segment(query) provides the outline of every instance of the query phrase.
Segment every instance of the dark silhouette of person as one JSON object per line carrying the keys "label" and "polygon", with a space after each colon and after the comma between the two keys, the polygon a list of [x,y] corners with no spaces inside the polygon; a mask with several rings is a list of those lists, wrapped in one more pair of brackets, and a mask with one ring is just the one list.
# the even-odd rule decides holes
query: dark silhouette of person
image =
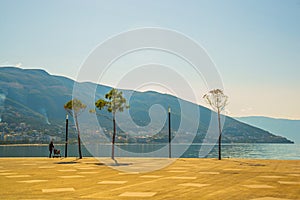
{"label": "dark silhouette of person", "polygon": [[52,152],[54,148],[54,145],[52,140],[49,145],[49,149],[50,155],[49,153],[49,158],[51,158]]}

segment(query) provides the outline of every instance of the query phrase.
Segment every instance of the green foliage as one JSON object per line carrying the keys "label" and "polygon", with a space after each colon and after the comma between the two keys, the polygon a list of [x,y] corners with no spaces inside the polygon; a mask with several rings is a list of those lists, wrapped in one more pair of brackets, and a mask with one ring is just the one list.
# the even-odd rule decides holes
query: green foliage
{"label": "green foliage", "polygon": [[73,99],[69,101],[64,105],[64,108],[69,114],[73,116],[73,113],[76,117],[78,115],[85,110],[87,106],[80,101],[81,100],[75,99]]}
{"label": "green foliage", "polygon": [[87,106],[80,101],[81,100],[75,99],[73,99],[69,101],[64,105],[64,108],[68,113],[74,117],[75,121],[75,125],[77,130],[78,146],[79,154],[79,158],[82,159],[81,144],[80,132],[79,127],[78,120],[77,118],[79,114],[85,110]]}
{"label": "green foliage", "polygon": [[[6,95],[1,112],[2,123],[8,123],[6,134],[21,134],[26,135],[31,131],[35,130],[40,133],[54,136],[63,137],[62,132],[64,132],[65,110],[62,106],[72,98],[72,94],[74,81],[65,77],[49,75],[45,71],[32,69],[24,69],[9,67],[0,67],[0,95]],[[130,99],[130,114],[134,122],[141,126],[145,126],[150,123],[149,108],[155,104],[159,104],[166,108],[169,106],[172,107],[172,129],[177,131],[183,116],[190,124],[195,123],[194,119],[189,117],[188,112],[184,116],[180,111],[180,107],[179,103],[187,103],[185,101],[172,96],[148,91],[150,92],[134,92]],[[226,119],[223,130],[223,138],[222,142],[235,143],[239,143],[243,142],[250,143],[290,143],[290,141],[284,138],[275,136],[265,131],[249,125],[240,122],[226,116]],[[189,102],[186,107],[189,109],[199,109],[200,115],[200,126],[197,135],[202,134],[206,134],[207,128],[210,122],[212,112],[206,108]],[[108,134],[112,132],[111,117],[99,120],[100,125],[106,128]],[[167,142],[166,133],[166,127],[161,132],[153,137],[153,142]],[[112,88],[101,85],[97,85],[97,94],[104,98],[106,93]],[[74,144],[76,140],[76,129],[70,128],[69,134]],[[19,124],[25,122],[28,126],[28,131],[18,131]],[[46,111],[47,117],[42,113],[41,108]],[[48,117],[51,124],[47,124],[45,118]],[[196,143],[201,143],[202,135],[199,140],[195,140]],[[101,116],[108,113],[103,112]],[[134,135],[131,139],[135,141]],[[133,127],[126,127],[129,130]],[[70,126],[73,121],[69,121]],[[120,130],[119,135],[123,134]],[[1,132],[4,130],[0,127]],[[47,139],[46,143],[50,142]]]}
{"label": "green foliage", "polygon": [[130,107],[126,104],[126,100],[123,96],[123,94],[120,90],[120,92],[116,89],[112,89],[106,94],[105,95],[105,99],[100,99],[96,101],[95,106],[100,110],[106,108],[108,112],[113,113],[113,115],[117,112],[123,112],[125,108],[127,109]]}
{"label": "green foliage", "polygon": [[123,112],[124,108],[129,108],[128,104],[127,106],[126,104],[126,100],[123,96],[123,94],[120,90],[120,92],[116,89],[112,88],[106,95],[105,93],[105,99],[100,99],[95,102],[95,106],[100,110],[101,110],[104,108],[106,108],[108,112],[112,113],[113,117],[113,127],[112,146],[112,155],[111,157],[114,161],[114,147],[116,135],[116,127],[115,116],[116,112]]}

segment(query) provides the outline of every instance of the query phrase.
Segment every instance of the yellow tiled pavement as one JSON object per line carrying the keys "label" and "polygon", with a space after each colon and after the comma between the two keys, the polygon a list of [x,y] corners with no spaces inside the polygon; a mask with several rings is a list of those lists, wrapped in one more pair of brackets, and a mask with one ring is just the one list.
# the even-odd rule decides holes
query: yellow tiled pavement
{"label": "yellow tiled pavement", "polygon": [[[170,165],[166,167],[155,171],[144,173],[135,170],[139,170],[140,166],[147,167],[147,163],[153,164],[156,160],[151,161],[151,159],[126,158],[118,159],[118,164],[112,168],[103,164],[99,160],[92,158],[85,158],[80,160],[75,158],[0,158],[0,199],[182,199],[231,199],[245,200],[260,199],[273,199],[271,200],[290,199],[295,200],[300,198],[300,161],[264,160],[236,159],[224,159],[220,161],[215,159],[206,159],[186,158],[178,159]],[[123,163],[126,163],[131,170],[126,173]],[[119,165],[122,171],[117,171]]]}

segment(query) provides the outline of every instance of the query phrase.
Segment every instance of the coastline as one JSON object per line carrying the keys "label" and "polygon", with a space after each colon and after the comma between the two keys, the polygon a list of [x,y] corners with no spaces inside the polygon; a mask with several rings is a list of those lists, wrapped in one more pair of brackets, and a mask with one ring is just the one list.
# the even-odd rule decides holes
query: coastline
{"label": "coastline", "polygon": [[[222,158],[238,158],[257,159],[261,160],[265,159],[272,160],[300,160],[300,144],[250,144],[245,143],[241,144],[222,144]],[[0,145],[0,157],[47,157],[49,153],[48,148],[48,144],[22,144],[24,145],[15,144],[13,145]],[[151,155],[143,155],[143,153],[150,152],[154,152],[162,145],[148,144],[147,145],[141,144],[120,144],[122,145],[116,144],[117,150],[118,150],[116,156],[121,157],[132,157],[136,156],[135,153],[137,153],[141,156],[151,157]],[[183,158],[199,158],[217,158],[217,146],[214,146],[206,156],[198,155],[203,145],[199,144],[193,144],[188,147],[185,153],[180,156]],[[82,145],[82,149],[83,157],[90,157],[95,156],[106,157],[110,157],[111,144],[99,144],[97,147],[99,153],[93,154],[89,151],[91,147]],[[68,144],[68,156],[73,157],[78,156],[78,144]],[[64,156],[65,144],[55,144],[56,148],[61,150],[61,155]],[[162,155],[153,154],[153,157],[166,157],[168,156],[167,152]],[[180,146],[176,147],[176,144],[173,144],[173,151],[176,152],[176,148],[181,148]]]}

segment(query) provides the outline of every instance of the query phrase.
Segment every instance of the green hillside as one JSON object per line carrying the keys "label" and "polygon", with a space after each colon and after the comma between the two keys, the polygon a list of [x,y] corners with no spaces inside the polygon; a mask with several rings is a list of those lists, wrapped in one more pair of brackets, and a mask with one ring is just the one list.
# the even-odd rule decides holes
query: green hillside
{"label": "green hillside", "polygon": [[[11,139],[15,135],[23,136],[29,141],[40,142],[34,138],[49,139],[46,137],[42,138],[43,134],[49,136],[55,136],[62,139],[64,136],[64,123],[66,113],[62,106],[71,99],[72,95],[74,81],[65,77],[51,75],[42,70],[32,69],[23,69],[12,67],[1,67],[0,70],[0,130],[2,130],[2,142],[7,141],[7,135],[11,135]],[[150,91],[144,92],[126,91],[125,89],[124,94],[133,93],[131,97],[128,101],[130,105],[129,113],[136,125],[143,126],[147,126],[150,122],[149,110],[153,105],[160,104],[166,111],[169,105],[172,109],[172,130],[176,133],[180,126],[181,120],[185,120],[185,135],[189,132],[189,127],[197,125],[198,129],[192,133],[195,137],[194,142],[200,143],[206,134],[211,116],[216,114],[206,108],[183,100],[173,96]],[[226,117],[223,132],[223,142],[234,143],[292,143],[284,137],[274,135],[268,132],[263,130],[238,121],[230,117]],[[167,124],[165,124],[160,132],[152,137],[140,139],[138,131],[135,136],[128,137],[122,130],[118,129],[118,138],[117,142],[167,142]],[[105,134],[110,134],[112,126],[111,121],[107,118],[99,116],[99,123],[108,130]],[[97,85],[96,98],[102,97],[110,88],[106,86]],[[196,111],[200,112],[200,120],[196,121],[189,116],[189,111]],[[82,83],[87,91],[94,83]],[[76,136],[72,124],[71,126],[71,138]],[[180,110],[183,105],[187,112],[182,114]],[[126,130],[136,131],[134,127],[128,126]],[[35,137],[26,137],[23,135],[31,135],[39,135]],[[102,114],[109,115],[109,113],[100,113]],[[126,126],[126,121],[123,125]]]}

